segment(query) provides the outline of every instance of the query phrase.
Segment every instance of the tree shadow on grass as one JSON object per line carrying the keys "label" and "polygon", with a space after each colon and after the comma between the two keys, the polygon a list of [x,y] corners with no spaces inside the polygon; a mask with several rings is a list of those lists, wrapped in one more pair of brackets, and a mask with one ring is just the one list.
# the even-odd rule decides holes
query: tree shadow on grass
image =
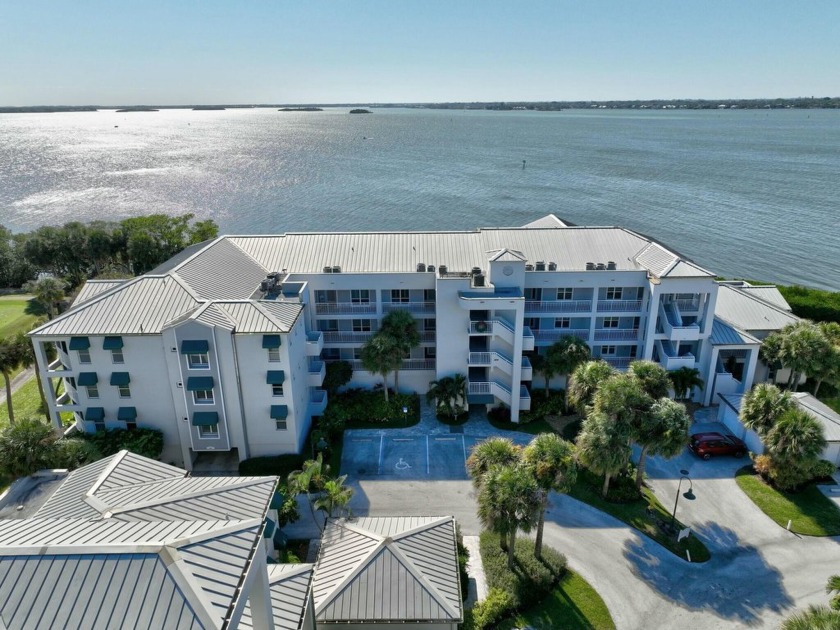
{"label": "tree shadow on grass", "polygon": [[38,301],[34,299],[30,299],[26,304],[24,311],[27,315],[30,315],[39,317],[46,316],[47,312],[43,305]]}
{"label": "tree shadow on grass", "polygon": [[719,617],[749,623],[757,622],[769,611],[780,613],[793,605],[793,601],[783,586],[781,574],[773,567],[767,564],[757,548],[740,541],[734,531],[714,523],[707,523],[695,529],[697,533],[714,552],[711,560],[701,565],[692,565],[677,559],[680,565],[676,565],[652,554],[649,549],[635,540],[625,542],[624,556],[632,563],[634,573],[651,587],[679,605],[691,610],[707,611]]}

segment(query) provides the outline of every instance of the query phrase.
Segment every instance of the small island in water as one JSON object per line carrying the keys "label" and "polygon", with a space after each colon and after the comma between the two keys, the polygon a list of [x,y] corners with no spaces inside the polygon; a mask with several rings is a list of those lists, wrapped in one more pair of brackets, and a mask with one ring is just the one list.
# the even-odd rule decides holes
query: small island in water
{"label": "small island in water", "polygon": [[348,113],[353,114],[369,114],[373,113],[369,110],[365,109],[353,109]]}
{"label": "small island in water", "polygon": [[196,106],[191,109],[194,111],[224,111],[226,108],[222,106],[204,105],[199,105],[201,106]]}
{"label": "small island in water", "polygon": [[137,112],[156,112],[160,110],[149,107],[137,106],[139,107],[130,107],[116,110],[116,113]]}
{"label": "small island in water", "polygon": [[277,110],[283,112],[322,112],[324,109],[317,107],[285,107]]}

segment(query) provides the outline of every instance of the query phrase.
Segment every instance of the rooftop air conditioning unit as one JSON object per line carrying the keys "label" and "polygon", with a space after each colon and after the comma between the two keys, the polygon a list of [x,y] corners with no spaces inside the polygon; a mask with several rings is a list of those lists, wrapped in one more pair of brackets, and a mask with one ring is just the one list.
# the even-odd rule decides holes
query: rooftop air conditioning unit
{"label": "rooftop air conditioning unit", "polygon": [[485,276],[481,273],[477,273],[473,275],[473,282],[474,286],[479,287],[485,287]]}
{"label": "rooftop air conditioning unit", "polygon": [[326,273],[332,273],[332,267],[330,266],[326,266],[323,268],[323,272]]}
{"label": "rooftop air conditioning unit", "polygon": [[270,273],[266,276],[269,278],[273,278],[272,279],[278,280],[282,277],[280,272],[275,271],[275,272]]}
{"label": "rooftop air conditioning unit", "polygon": [[428,265],[427,270],[429,272],[435,272],[435,266],[433,265]]}
{"label": "rooftop air conditioning unit", "polygon": [[548,265],[548,270],[551,271],[556,271],[557,267],[557,263],[555,262],[549,262]]}
{"label": "rooftop air conditioning unit", "polygon": [[546,269],[546,265],[544,261],[537,261],[536,264],[536,271],[545,271]]}
{"label": "rooftop air conditioning unit", "polygon": [[534,271],[534,265],[532,264],[526,264],[525,266],[525,270],[528,271]]}
{"label": "rooftop air conditioning unit", "polygon": [[596,268],[596,266],[594,262],[587,262],[585,266],[585,269],[588,270],[595,270]]}
{"label": "rooftop air conditioning unit", "polygon": [[439,265],[439,274],[442,276],[446,276],[448,272],[448,267],[445,265]]}
{"label": "rooftop air conditioning unit", "polygon": [[479,267],[473,267],[471,270],[471,275],[481,274],[481,268]]}
{"label": "rooftop air conditioning unit", "polygon": [[341,267],[339,266],[333,266],[332,269],[332,273],[341,273]]}
{"label": "rooftop air conditioning unit", "polygon": [[260,284],[260,291],[264,293],[268,291],[269,284],[267,280],[262,280]]}
{"label": "rooftop air conditioning unit", "polygon": [[426,270],[426,265],[423,263],[418,263],[416,267],[416,271],[419,272],[425,272]]}
{"label": "rooftop air conditioning unit", "polygon": [[606,265],[603,263],[597,263],[596,268],[596,270],[604,270],[606,269]]}
{"label": "rooftop air conditioning unit", "polygon": [[606,266],[607,270],[616,270],[617,267],[615,262],[613,261],[608,261]]}

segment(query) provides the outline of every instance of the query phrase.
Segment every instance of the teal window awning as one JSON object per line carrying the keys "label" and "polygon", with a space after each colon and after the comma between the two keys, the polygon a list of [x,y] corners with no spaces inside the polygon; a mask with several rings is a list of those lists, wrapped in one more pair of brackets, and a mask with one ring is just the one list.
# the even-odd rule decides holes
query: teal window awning
{"label": "teal window awning", "polygon": [[111,374],[110,381],[111,386],[124,386],[130,384],[130,376],[128,372],[115,372]]}
{"label": "teal window awning", "polygon": [[100,407],[88,407],[85,413],[85,419],[91,421],[100,421],[104,419],[104,408]]}
{"label": "teal window awning", "polygon": [[71,337],[69,344],[69,350],[87,350],[90,346],[90,342],[88,337],[84,336],[85,337]]}
{"label": "teal window awning", "polygon": [[270,416],[273,419],[286,419],[288,415],[288,409],[287,405],[271,405]]}
{"label": "teal window awning", "polygon": [[192,418],[192,426],[210,426],[218,424],[218,412],[194,412]]}
{"label": "teal window awning", "polygon": [[122,421],[130,420],[134,420],[137,418],[137,414],[136,407],[130,406],[132,407],[122,407],[118,408],[118,412],[117,416],[119,420],[124,420]]}
{"label": "teal window awning", "polygon": [[267,384],[274,385],[279,385],[284,383],[285,377],[284,373],[281,369],[277,371],[268,371],[266,380]]}
{"label": "teal window awning", "polygon": [[105,336],[103,343],[103,349],[108,350],[117,350],[123,348],[123,341],[121,336]]}
{"label": "teal window awning", "polygon": [[208,352],[209,348],[209,343],[205,340],[184,340],[181,344],[181,354],[203,354]]}
{"label": "teal window awning", "polygon": [[265,522],[264,535],[263,533],[264,538],[268,539],[272,537],[274,533],[276,525],[272,519],[266,517]]}
{"label": "teal window awning", "polygon": [[285,497],[279,492],[275,492],[272,497],[270,503],[269,508],[275,510],[280,509],[283,505],[285,501]]}
{"label": "teal window awning", "polygon": [[212,376],[205,376],[203,377],[189,377],[187,381],[187,391],[203,391],[212,390],[214,387],[214,380]]}
{"label": "teal window awning", "polygon": [[263,336],[262,343],[262,347],[265,349],[275,349],[281,347],[281,336],[279,335],[268,334]]}
{"label": "teal window awning", "polygon": [[98,375],[94,372],[81,372],[78,377],[77,381],[78,385],[83,386],[93,386],[97,385],[98,381]]}

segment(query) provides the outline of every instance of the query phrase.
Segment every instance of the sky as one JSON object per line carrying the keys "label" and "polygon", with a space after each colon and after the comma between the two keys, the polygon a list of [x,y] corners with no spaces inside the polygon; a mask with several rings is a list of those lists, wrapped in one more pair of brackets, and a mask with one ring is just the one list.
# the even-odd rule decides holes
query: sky
{"label": "sky", "polygon": [[683,98],[748,98],[840,95],[840,0],[702,0],[694,3],[677,0],[445,0],[141,0],[1,0],[0,5],[0,105],[263,103],[342,103]]}

